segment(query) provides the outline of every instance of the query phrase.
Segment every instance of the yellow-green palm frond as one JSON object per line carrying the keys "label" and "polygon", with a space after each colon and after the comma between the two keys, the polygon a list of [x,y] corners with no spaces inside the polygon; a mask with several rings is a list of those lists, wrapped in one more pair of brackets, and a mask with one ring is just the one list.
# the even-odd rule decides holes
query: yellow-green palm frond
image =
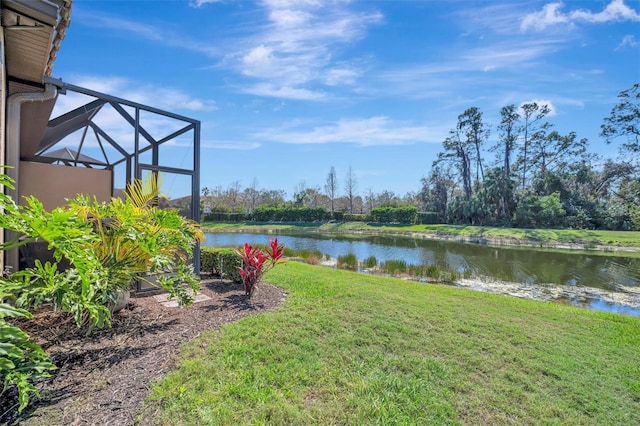
{"label": "yellow-green palm frond", "polygon": [[150,173],[144,180],[136,179],[127,184],[125,195],[128,201],[130,201],[135,207],[142,208],[147,208],[156,207],[158,198],[163,196],[160,191],[160,188],[164,177],[157,173]]}

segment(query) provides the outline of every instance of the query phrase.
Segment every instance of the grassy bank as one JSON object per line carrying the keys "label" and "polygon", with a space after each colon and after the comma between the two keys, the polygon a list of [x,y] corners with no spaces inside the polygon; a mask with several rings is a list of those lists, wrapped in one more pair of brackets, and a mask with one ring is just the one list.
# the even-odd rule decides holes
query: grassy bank
{"label": "grassy bank", "polygon": [[636,231],[578,230],[568,229],[529,229],[455,225],[372,225],[361,222],[327,223],[319,224],[300,224],[296,223],[284,224],[256,224],[251,222],[235,224],[209,223],[204,222],[202,226],[205,231],[217,232],[238,231],[249,231],[258,232],[271,230],[292,231],[313,231],[327,233],[364,233],[394,235],[420,236],[430,238],[465,240],[498,245],[516,245],[552,248],[595,249],[617,251],[624,249],[629,249],[640,251],[640,232]]}
{"label": "grassy bank", "polygon": [[247,318],[202,336],[182,349],[180,368],[152,389],[149,399],[159,425],[315,424],[319,425],[460,424],[640,424],[640,367],[636,361],[640,344],[640,319],[435,285],[429,285],[290,262],[269,272],[268,280],[288,290],[287,303],[277,311]]}

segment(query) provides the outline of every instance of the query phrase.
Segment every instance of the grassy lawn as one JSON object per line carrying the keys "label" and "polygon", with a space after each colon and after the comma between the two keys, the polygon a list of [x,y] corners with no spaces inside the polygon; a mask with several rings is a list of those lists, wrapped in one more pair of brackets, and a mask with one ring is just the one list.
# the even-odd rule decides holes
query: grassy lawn
{"label": "grassy lawn", "polygon": [[163,425],[363,425],[486,424],[628,425],[640,423],[640,318],[584,310],[568,306],[525,300],[442,286],[429,285],[290,262],[269,272],[267,280],[286,289],[289,295],[285,305],[275,312],[250,317],[203,335],[183,348],[180,367],[153,388],[148,401],[157,409],[155,423]]}
{"label": "grassy lawn", "polygon": [[202,226],[205,231],[219,232],[242,231],[251,231],[258,232],[272,230],[303,231],[334,232],[347,233],[351,232],[382,233],[386,235],[397,234],[413,234],[418,233],[423,235],[495,239],[539,245],[576,244],[588,247],[598,245],[605,245],[615,251],[616,247],[634,247],[640,251],[640,231],[575,230],[571,229],[525,229],[456,225],[371,225],[361,222],[328,223],[320,224],[263,224],[245,223],[229,224],[204,222]]}

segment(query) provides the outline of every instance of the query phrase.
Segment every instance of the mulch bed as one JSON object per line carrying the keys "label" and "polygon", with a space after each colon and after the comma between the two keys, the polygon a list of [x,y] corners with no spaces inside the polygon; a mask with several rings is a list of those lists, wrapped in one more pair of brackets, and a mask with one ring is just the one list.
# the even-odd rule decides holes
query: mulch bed
{"label": "mulch bed", "polygon": [[[34,318],[21,324],[22,328],[47,351],[58,368],[52,377],[38,383],[41,395],[40,399],[33,398],[21,415],[17,413],[17,397],[10,389],[0,397],[0,425],[131,425],[141,413],[143,402],[153,381],[160,379],[177,366],[176,359],[181,344],[193,339],[206,330],[215,329],[246,316],[275,309],[281,305],[287,296],[284,290],[263,282],[250,300],[245,294],[242,286],[211,277],[203,277],[201,292],[212,298],[183,308],[165,307],[152,297],[133,298],[127,308],[114,314],[111,328],[97,329],[87,336],[86,330],[78,329],[70,316],[48,312],[37,314]],[[142,424],[148,423],[142,418]]]}

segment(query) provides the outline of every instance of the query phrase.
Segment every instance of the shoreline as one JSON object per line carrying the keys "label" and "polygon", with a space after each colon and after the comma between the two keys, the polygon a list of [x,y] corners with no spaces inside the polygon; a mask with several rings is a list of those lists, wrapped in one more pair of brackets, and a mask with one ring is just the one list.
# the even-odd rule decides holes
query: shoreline
{"label": "shoreline", "polygon": [[631,246],[596,243],[592,241],[581,240],[573,241],[556,241],[545,239],[535,239],[513,236],[489,236],[476,234],[462,235],[456,233],[438,230],[434,231],[428,230],[423,231],[384,229],[385,230],[342,228],[339,224],[323,229],[324,224],[313,224],[313,226],[299,226],[302,224],[278,223],[269,224],[252,224],[248,225],[224,224],[231,226],[209,228],[205,225],[201,228],[203,232],[216,233],[243,233],[306,232],[329,234],[363,235],[382,236],[394,236],[417,239],[429,239],[437,241],[448,241],[498,247],[527,248],[546,250],[581,251],[595,253],[628,255],[633,254],[640,256],[640,246]]}

